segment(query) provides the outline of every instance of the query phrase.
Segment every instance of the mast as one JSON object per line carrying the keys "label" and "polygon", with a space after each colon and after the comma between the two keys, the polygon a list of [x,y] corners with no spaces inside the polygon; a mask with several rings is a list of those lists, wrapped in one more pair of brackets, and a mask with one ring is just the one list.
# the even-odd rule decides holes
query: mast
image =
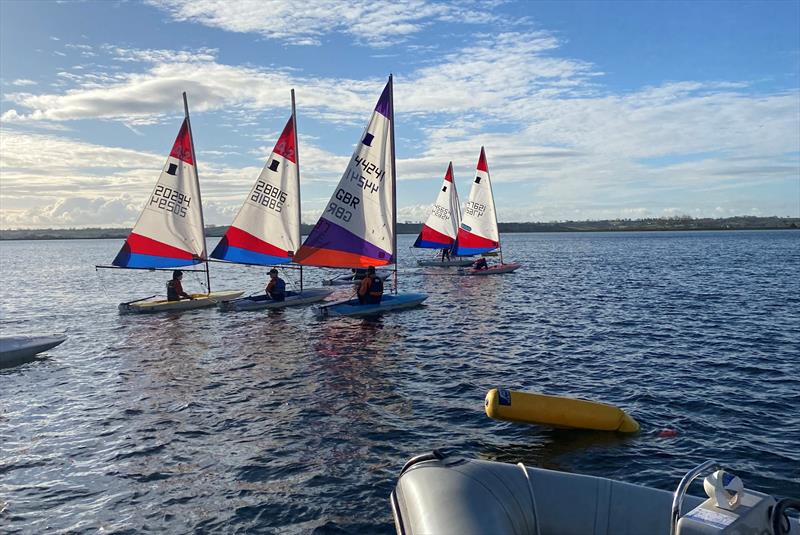
{"label": "mast", "polygon": [[188,107],[187,95],[185,91],[182,94],[183,98],[185,115],[190,137],[192,152],[192,157],[194,162],[195,172],[195,176],[198,183],[198,202],[200,209],[200,215],[203,239],[203,249],[205,252],[204,259],[207,282],[207,290],[209,295],[211,294],[211,290],[209,266],[207,248],[205,242],[205,232],[204,217],[202,207],[202,200],[200,195],[199,178],[199,174],[197,170],[197,161],[192,132]]}
{"label": "mast", "polygon": [[396,187],[397,178],[396,173],[395,131],[394,116],[393,91],[393,74],[389,75],[389,96],[391,115],[390,121],[392,173],[392,192],[393,214],[392,224],[393,242],[393,249],[392,254],[394,258],[393,285],[393,293],[398,294],[398,270],[397,247],[397,210]]}
{"label": "mast", "polygon": [[[295,163],[297,170],[297,190],[298,214],[297,218],[298,226],[298,237],[301,233],[301,208],[300,175],[300,170],[299,147],[298,141],[295,100],[295,92],[292,87],[291,92],[292,119],[294,135]],[[303,292],[303,266],[300,264],[300,292]]]}
{"label": "mast", "polygon": [[[500,264],[503,265],[502,247],[501,246],[499,227],[497,219],[497,214],[495,200],[494,198],[492,182],[490,174],[488,171],[488,159],[487,162],[487,174],[489,174],[489,180],[490,192],[492,199],[493,206],[493,210],[495,217],[495,224],[497,229],[498,239],[498,248],[500,259]],[[484,146],[481,147],[481,151],[486,161]]]}

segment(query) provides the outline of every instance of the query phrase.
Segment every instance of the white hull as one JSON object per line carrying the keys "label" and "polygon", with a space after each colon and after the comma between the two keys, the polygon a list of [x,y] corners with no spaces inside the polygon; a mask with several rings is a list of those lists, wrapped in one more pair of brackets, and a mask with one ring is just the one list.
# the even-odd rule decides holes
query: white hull
{"label": "white hull", "polygon": [[[350,274],[346,274],[335,278],[325,280],[321,283],[325,286],[340,286],[355,285],[359,283],[364,279],[364,274],[354,278],[354,275]],[[378,269],[380,270],[376,270],[376,276],[385,281],[391,273],[391,271]]]}
{"label": "white hull", "polygon": [[408,293],[410,294],[384,295],[379,304],[360,304],[357,299],[346,300],[323,305],[314,309],[314,313],[319,319],[330,317],[364,317],[373,316],[387,312],[415,307],[421,304],[428,297],[426,294]]}
{"label": "white hull", "polygon": [[505,264],[506,263],[490,267],[482,270],[474,269],[468,269],[461,272],[462,275],[477,276],[483,276],[487,275],[509,273],[514,271],[520,267],[521,265],[517,263],[511,263]]}
{"label": "white hull", "polygon": [[132,313],[150,313],[170,311],[182,311],[210,307],[214,306],[221,302],[238,298],[245,292],[241,291],[229,291],[223,291],[213,292],[209,294],[192,294],[193,300],[185,299],[178,301],[171,301],[159,299],[155,300],[150,299],[137,302],[123,303],[119,305],[119,310],[121,314]]}
{"label": "white hull", "polygon": [[321,301],[333,293],[334,289],[322,288],[312,288],[310,289],[305,289],[301,292],[288,295],[283,302],[273,301],[270,299],[266,299],[264,295],[247,297],[223,302],[218,305],[221,310],[230,311],[248,311],[268,309],[277,309],[295,306],[305,305]]}
{"label": "white hull", "polygon": [[417,263],[419,266],[430,267],[463,267],[471,265],[474,261],[474,259],[466,258],[451,258],[453,259],[442,261],[440,259],[418,260]]}
{"label": "white hull", "polygon": [[0,366],[10,366],[22,363],[31,359],[38,354],[53,348],[59,345],[65,341],[67,337],[64,335],[50,336],[30,336],[6,336],[0,337]]}

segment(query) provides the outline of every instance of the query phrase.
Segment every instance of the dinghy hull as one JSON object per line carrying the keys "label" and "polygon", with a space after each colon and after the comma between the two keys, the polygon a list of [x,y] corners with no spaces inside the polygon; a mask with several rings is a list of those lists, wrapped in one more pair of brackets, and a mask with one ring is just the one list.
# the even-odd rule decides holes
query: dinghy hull
{"label": "dinghy hull", "polygon": [[510,273],[519,268],[522,265],[518,263],[505,263],[491,267],[482,270],[472,269],[465,270],[460,274],[464,275],[475,276],[481,276],[497,274]]}
{"label": "dinghy hull", "polygon": [[120,303],[119,308],[120,314],[137,313],[151,313],[173,311],[181,311],[212,307],[221,302],[238,298],[245,292],[241,291],[229,291],[223,291],[213,292],[209,294],[192,294],[193,299],[189,300],[172,301],[164,300],[147,300],[129,303]]}
{"label": "dinghy hull", "polygon": [[218,306],[221,310],[230,311],[250,311],[268,309],[277,309],[295,306],[299,306],[318,302],[323,300],[333,293],[334,289],[322,288],[305,289],[301,292],[288,292],[285,301],[274,301],[263,295],[246,297],[229,301],[220,302]]}
{"label": "dinghy hull", "polygon": [[455,259],[447,260],[443,261],[435,259],[425,260],[418,260],[417,263],[419,266],[426,267],[465,267],[471,265],[474,261],[474,259],[470,259]]}
{"label": "dinghy hull", "polygon": [[425,294],[413,293],[406,293],[394,295],[384,295],[380,304],[360,304],[357,299],[352,299],[329,304],[314,308],[314,313],[318,318],[339,317],[363,317],[372,316],[388,312],[411,308],[418,306],[429,297]]}
{"label": "dinghy hull", "polygon": [[11,366],[23,363],[32,359],[38,354],[53,348],[59,345],[65,341],[67,337],[64,335],[57,335],[53,336],[49,335],[38,336],[32,335],[22,335],[18,336],[6,336],[0,337],[0,367]]}

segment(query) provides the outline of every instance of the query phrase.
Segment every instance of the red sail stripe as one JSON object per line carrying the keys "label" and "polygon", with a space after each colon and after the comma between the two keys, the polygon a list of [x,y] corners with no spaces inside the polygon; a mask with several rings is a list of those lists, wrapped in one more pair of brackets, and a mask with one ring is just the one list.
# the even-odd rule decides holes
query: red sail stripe
{"label": "red sail stripe", "polygon": [[453,181],[453,177],[452,162],[450,162],[444,178],[447,181],[452,183]]}
{"label": "red sail stripe", "polygon": [[421,230],[420,237],[422,240],[429,241],[437,243],[441,243],[447,245],[451,244],[454,240],[450,237],[427,226],[428,225],[423,225],[422,232]]}
{"label": "red sail stripe", "polygon": [[228,245],[231,246],[259,253],[273,256],[288,257],[288,252],[264,241],[253,235],[241,229],[231,226],[226,233],[226,237],[228,241]]}
{"label": "red sail stripe", "polygon": [[131,253],[171,258],[192,259],[196,256],[189,252],[142,235],[131,233],[128,237],[126,241],[130,249]]}
{"label": "red sail stripe", "polygon": [[475,248],[485,248],[483,247],[496,248],[499,246],[499,242],[476,235],[463,229],[459,229],[458,234],[458,242],[460,247]]}

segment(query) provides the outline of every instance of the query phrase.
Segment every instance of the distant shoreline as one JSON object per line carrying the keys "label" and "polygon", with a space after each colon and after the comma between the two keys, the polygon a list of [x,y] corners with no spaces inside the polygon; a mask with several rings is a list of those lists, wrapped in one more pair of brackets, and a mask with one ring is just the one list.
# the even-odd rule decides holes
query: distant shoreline
{"label": "distant shoreline", "polygon": [[[500,233],[582,232],[689,231],[746,230],[771,230],[800,229],[800,218],[740,216],[729,218],[713,219],[709,218],[699,219],[684,217],[658,219],[579,221],[541,223],[499,223]],[[130,233],[130,228],[83,228],[81,229],[14,229],[0,230],[0,240],[53,240],[76,239],[124,239]],[[419,234],[422,223],[397,223],[398,234]],[[221,237],[229,227],[206,227],[206,237]],[[301,227],[301,233],[306,236],[313,227],[304,223]]]}

